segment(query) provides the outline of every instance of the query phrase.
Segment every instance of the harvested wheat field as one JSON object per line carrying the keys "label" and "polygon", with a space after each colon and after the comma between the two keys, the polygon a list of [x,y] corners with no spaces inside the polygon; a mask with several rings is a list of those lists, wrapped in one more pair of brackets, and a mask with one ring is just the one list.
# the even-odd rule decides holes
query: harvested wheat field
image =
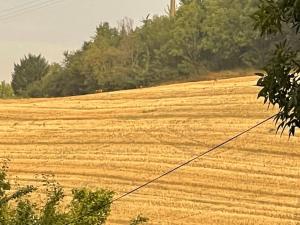
{"label": "harvested wheat field", "polygon": [[[274,110],[269,109],[256,99],[258,88],[254,86],[258,77],[244,77],[215,81],[195,82],[134,90],[74,97],[52,99],[0,100],[0,157],[11,159],[9,171],[12,178],[18,175],[19,184],[38,183],[35,174],[53,174],[67,191],[74,187],[82,186],[107,188],[115,191],[117,196],[126,192],[199,153],[203,152],[212,147],[274,114]],[[114,204],[108,224],[129,224],[129,220],[140,213],[150,218],[150,224],[175,225],[217,224],[224,225],[245,224],[249,225],[270,224],[300,224],[300,138],[276,135],[274,123],[269,122],[201,159]]]}

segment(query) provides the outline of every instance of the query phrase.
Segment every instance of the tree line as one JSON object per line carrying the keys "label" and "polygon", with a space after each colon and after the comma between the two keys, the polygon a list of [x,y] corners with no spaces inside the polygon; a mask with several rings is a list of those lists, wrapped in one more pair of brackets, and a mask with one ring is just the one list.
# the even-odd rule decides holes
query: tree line
{"label": "tree line", "polygon": [[212,71],[239,68],[260,68],[268,59],[268,52],[273,44],[283,35],[278,35],[274,37],[262,37],[258,31],[253,31],[253,22],[251,16],[257,7],[258,0],[181,0],[175,16],[147,16],[140,27],[134,27],[131,19],[125,19],[116,27],[112,27],[107,23],[101,23],[97,28],[94,36],[83,44],[81,48],[73,52],[65,52],[62,64],[55,63],[50,65],[44,57],[30,54],[22,59],[15,66],[12,76],[12,87],[16,95],[26,97],[50,97],[78,95],[93,93],[97,90],[110,91],[150,86],[171,81],[186,80],[192,77],[198,77],[208,71]]}

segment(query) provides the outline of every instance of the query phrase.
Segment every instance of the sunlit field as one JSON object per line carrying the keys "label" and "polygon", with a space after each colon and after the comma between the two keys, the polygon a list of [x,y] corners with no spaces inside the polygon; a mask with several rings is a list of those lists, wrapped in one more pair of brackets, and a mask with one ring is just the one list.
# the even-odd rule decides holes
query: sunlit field
{"label": "sunlit field", "polygon": [[[115,191],[117,196],[126,192],[199,153],[203,152],[236,134],[271,116],[277,111],[262,104],[262,100],[257,100],[258,89],[255,85],[257,77],[248,77],[168,85],[158,87],[74,97],[45,99],[0,100],[0,157],[10,159],[9,176],[22,185],[29,184],[40,185],[39,174],[54,174],[56,180],[65,188],[67,195],[72,188],[82,186],[106,188]],[[279,224],[300,224],[300,142],[299,135],[289,139],[287,135],[276,135],[276,128],[272,122],[269,122],[186,167],[113,204],[108,224],[129,224],[130,219],[141,213],[150,218],[150,224],[171,225],[217,224],[222,225],[243,224],[252,225]]]}

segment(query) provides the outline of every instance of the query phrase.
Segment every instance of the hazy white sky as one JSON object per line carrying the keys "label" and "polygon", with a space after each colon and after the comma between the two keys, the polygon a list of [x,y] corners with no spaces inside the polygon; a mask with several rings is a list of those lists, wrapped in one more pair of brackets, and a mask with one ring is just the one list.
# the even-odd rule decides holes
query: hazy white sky
{"label": "hazy white sky", "polygon": [[[55,61],[60,63],[64,50],[73,50],[81,47],[82,43],[94,35],[96,26],[101,22],[107,21],[114,25],[124,17],[128,17],[134,19],[136,25],[149,14],[164,14],[170,0],[8,0],[0,0],[0,80],[10,80],[13,64],[25,55],[29,53],[42,54],[51,62]],[[36,6],[42,2],[51,6],[49,6],[26,12],[22,14],[23,11],[12,12],[7,10],[23,5],[24,11],[29,8],[27,4],[32,4]],[[17,16],[14,14],[21,14]]]}

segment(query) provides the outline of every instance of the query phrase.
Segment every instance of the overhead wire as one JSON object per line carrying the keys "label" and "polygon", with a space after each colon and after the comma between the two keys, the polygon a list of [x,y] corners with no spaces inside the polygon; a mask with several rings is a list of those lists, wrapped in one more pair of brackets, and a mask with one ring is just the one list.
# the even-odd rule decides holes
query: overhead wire
{"label": "overhead wire", "polygon": [[175,167],[160,175],[153,179],[152,179],[147,182],[116,198],[111,201],[111,203],[113,203],[120,200],[133,193],[147,186],[164,177],[174,172],[187,165],[204,156],[214,151],[232,141],[249,132],[254,129],[271,120],[274,119],[277,114],[276,114],[272,116],[255,125],[248,129],[234,136],[204,152],[199,154],[184,162]]}
{"label": "overhead wire", "polygon": [[15,17],[26,13],[31,12],[34,10],[36,10],[42,8],[47,7],[53,4],[56,4],[60,2],[60,0],[49,0],[41,2],[31,5],[29,5],[25,7],[16,9],[16,10],[8,12],[9,13],[4,13],[0,14],[0,20],[6,20],[12,18],[10,17]]}
{"label": "overhead wire", "polygon": [[[106,205],[112,204],[123,199],[128,196],[146,187],[160,179],[171,174],[193,162],[212,152],[229,143],[249,132],[269,121],[273,119],[278,115],[276,114],[272,116],[271,116],[266,119],[247,129],[230,138],[223,142],[213,147],[206,151],[199,154],[184,162],[169,170],[154,178],[135,188],[123,194],[118,197],[113,199],[109,202],[103,205],[105,206],[102,207],[108,206]],[[75,222],[75,220],[69,223],[67,224],[71,224]]]}
{"label": "overhead wire", "polygon": [[[184,137],[184,136],[182,133],[180,136],[180,139],[186,140],[189,142],[185,144],[191,145],[192,144],[196,146],[197,144],[201,144],[202,143],[198,140],[194,138],[188,137]],[[183,143],[184,144],[179,144],[179,146],[176,144],[167,143],[167,145],[171,146],[176,149],[186,152],[186,148],[185,147],[181,145],[186,145]],[[178,218],[175,218],[176,222],[178,220],[182,220],[190,217],[198,215],[202,213],[202,211],[190,215],[186,215],[182,217]],[[154,135],[150,133],[145,130],[143,130],[147,135],[151,137],[160,143],[166,144],[163,142],[158,138]],[[168,127],[168,131],[175,134],[176,132],[176,135],[178,131],[176,130],[172,130],[169,128]],[[171,196],[167,198],[169,198],[180,199],[177,197]],[[158,197],[162,197],[158,195],[153,195],[152,193],[152,196]],[[154,222],[154,225],[156,222],[154,221],[153,220],[152,223]],[[174,219],[173,216],[172,218]],[[182,147],[179,147],[180,146]],[[171,220],[171,217],[170,218]]]}
{"label": "overhead wire", "polygon": [[0,10],[0,15],[3,13],[13,12],[13,11],[21,9],[26,6],[32,5],[31,4],[36,2],[40,2],[40,0],[30,0],[32,1],[28,1],[21,4],[17,5],[13,7]]}
{"label": "overhead wire", "polygon": [[27,13],[30,12],[38,10],[43,8],[52,6],[62,2],[62,0],[46,0],[48,1],[41,2],[37,4],[31,5],[30,6],[21,8],[12,12],[2,14],[2,16],[0,13],[0,21],[8,21],[11,19]]}

